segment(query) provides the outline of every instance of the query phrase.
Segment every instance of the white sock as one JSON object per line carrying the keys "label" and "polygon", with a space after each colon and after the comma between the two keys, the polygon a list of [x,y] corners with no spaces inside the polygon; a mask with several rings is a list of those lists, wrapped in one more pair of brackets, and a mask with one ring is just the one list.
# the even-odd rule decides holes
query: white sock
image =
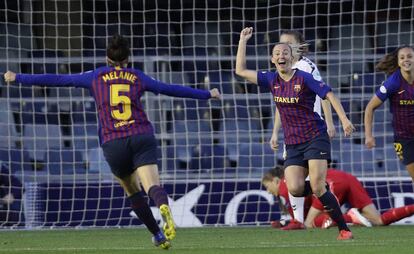
{"label": "white sock", "polygon": [[304,204],[305,198],[303,197],[296,197],[292,195],[289,192],[289,199],[293,212],[294,216],[295,217],[293,218],[302,223],[304,223]]}

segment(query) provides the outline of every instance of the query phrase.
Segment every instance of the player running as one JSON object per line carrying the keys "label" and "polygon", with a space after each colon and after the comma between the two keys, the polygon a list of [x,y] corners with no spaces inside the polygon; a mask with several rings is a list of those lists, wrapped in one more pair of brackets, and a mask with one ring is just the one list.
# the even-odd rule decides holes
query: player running
{"label": "player running", "polygon": [[411,46],[401,46],[391,53],[384,56],[376,66],[377,70],[384,71],[390,77],[381,85],[366,107],[364,120],[365,128],[365,145],[370,149],[376,146],[375,139],[372,134],[372,126],[374,111],[388,99],[390,100],[390,110],[393,116],[392,124],[394,131],[394,147],[399,159],[403,162],[413,181],[414,181],[414,48]]}
{"label": "player running", "polygon": [[[276,105],[276,117],[280,117],[280,121],[284,131],[287,156],[285,163],[286,169],[285,175],[289,192],[294,196],[306,196],[311,190],[324,205],[338,226],[339,231],[338,240],[346,240],[354,238],[344,220],[339,205],[333,194],[325,188],[325,179],[328,159],[330,159],[330,141],[325,123],[318,114],[313,111],[316,94],[323,99],[328,99],[339,116],[346,136],[352,135],[354,127],[347,117],[340,102],[332,92],[330,87],[323,82],[315,80],[311,74],[292,68],[293,61],[292,48],[286,43],[277,43],[272,50],[272,63],[276,65],[277,72],[259,71],[250,70],[246,68],[246,43],[252,36],[253,28],[249,27],[241,30],[236,62],[236,74],[257,85],[270,88]],[[310,185],[305,185],[305,176],[309,174]],[[281,126],[275,126],[277,132]]]}
{"label": "player running", "polygon": [[[316,81],[323,81],[317,66],[310,59],[305,56],[308,51],[308,45],[305,40],[303,35],[299,32],[295,30],[285,30],[280,33],[279,42],[290,44],[293,51],[293,64],[292,68],[301,70],[311,74]],[[327,128],[327,133],[331,139],[336,135],[335,127],[333,123],[331,107],[329,100],[323,100],[318,96],[316,96],[313,110],[322,117],[322,110],[323,108],[324,118]],[[297,197],[289,193],[289,200],[293,210],[294,215],[294,219],[301,223],[304,223],[304,197]],[[271,139],[270,140],[270,145],[272,149],[277,150],[279,145],[278,136],[278,130],[277,126],[280,126],[280,119],[275,111],[274,126]],[[286,160],[286,147],[284,146],[284,151],[283,156]],[[304,175],[301,177],[306,178],[306,176]],[[305,172],[301,172],[305,175]]]}
{"label": "player running", "polygon": [[[154,79],[146,75],[140,70],[128,68],[130,51],[127,40],[120,35],[114,35],[110,41],[107,50],[107,62],[108,66],[99,68],[93,71],[78,74],[66,75],[42,74],[44,75],[18,74],[8,71],[4,76],[6,83],[15,81],[23,85],[56,86],[66,87],[73,86],[88,89],[94,98],[97,105],[99,122],[99,134],[100,142],[105,158],[110,166],[112,172],[127,194],[133,210],[139,218],[153,235],[153,244],[167,250],[171,245],[170,241],[177,235],[174,222],[168,202],[168,196],[166,192],[160,185],[157,161],[157,144],[154,134],[154,129],[143,109],[140,99],[147,90],[155,94],[163,94],[171,96],[200,99],[205,100],[212,98],[220,98],[220,92],[216,89],[206,91],[178,85],[169,85]],[[141,190],[141,185],[160,210],[164,222],[163,231],[161,231]]]}

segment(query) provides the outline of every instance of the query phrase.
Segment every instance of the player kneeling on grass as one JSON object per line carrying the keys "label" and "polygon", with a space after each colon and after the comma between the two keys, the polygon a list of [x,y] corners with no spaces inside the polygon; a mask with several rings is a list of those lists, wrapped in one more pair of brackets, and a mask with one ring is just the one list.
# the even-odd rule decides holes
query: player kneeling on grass
{"label": "player kneeling on grass", "polygon": [[[374,205],[372,200],[362,185],[354,175],[338,170],[332,169],[328,169],[326,179],[328,185],[331,191],[337,198],[340,205],[347,203],[352,207],[347,213],[343,215],[346,222],[364,226],[385,226],[414,214],[414,205],[409,205],[397,208],[390,209],[382,214],[380,214]],[[302,229],[315,227],[326,228],[335,225],[329,215],[325,212],[322,203],[313,195],[309,194],[305,199],[304,213],[306,218],[305,219],[304,225],[293,220],[287,225],[281,228],[282,230]],[[277,166],[265,173],[262,179],[262,183],[268,192],[276,196],[279,201],[279,205],[282,212],[289,213],[293,217],[293,211],[290,205],[288,197],[288,191],[284,177],[284,168],[281,166]],[[272,226],[277,227],[281,224],[276,222],[272,222]]]}
{"label": "player kneeling on grass", "polygon": [[[101,67],[93,71],[69,75],[60,75],[46,74],[40,75],[18,74],[8,71],[4,76],[6,82],[15,82],[25,85],[52,86],[68,87],[73,86],[88,89],[95,100],[98,111],[100,142],[105,158],[110,166],[112,172],[129,197],[132,209],[153,235],[153,244],[167,250],[170,246],[170,241],[175,237],[176,233],[174,222],[168,203],[168,196],[166,192],[160,185],[157,161],[157,143],[154,136],[154,128],[147,118],[140,100],[145,91],[149,91],[155,94],[163,94],[171,96],[199,99],[221,98],[218,89],[213,89],[209,91],[194,89],[189,87],[164,83],[156,80],[146,75],[141,71],[127,67],[129,60],[130,51],[127,40],[120,35],[114,35],[107,49],[107,60],[108,66]],[[161,231],[141,190],[141,185],[160,210],[161,215],[164,221],[163,231]]]}

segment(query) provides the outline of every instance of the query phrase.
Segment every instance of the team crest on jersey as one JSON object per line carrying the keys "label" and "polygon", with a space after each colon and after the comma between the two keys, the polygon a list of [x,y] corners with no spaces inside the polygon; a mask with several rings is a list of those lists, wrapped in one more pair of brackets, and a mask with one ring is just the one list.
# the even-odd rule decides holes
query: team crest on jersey
{"label": "team crest on jersey", "polygon": [[301,89],[301,85],[300,84],[296,84],[295,86],[294,84],[294,91],[298,93]]}

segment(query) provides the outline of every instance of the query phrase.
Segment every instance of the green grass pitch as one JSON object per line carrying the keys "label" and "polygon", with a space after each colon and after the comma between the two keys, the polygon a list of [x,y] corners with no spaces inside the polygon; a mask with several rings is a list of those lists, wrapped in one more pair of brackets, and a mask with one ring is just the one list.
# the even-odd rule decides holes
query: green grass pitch
{"label": "green grass pitch", "polygon": [[414,226],[391,226],[371,228],[352,227],[355,239],[348,241],[337,241],[336,237],[338,233],[336,228],[325,230],[318,229],[293,231],[283,231],[266,227],[211,227],[178,229],[176,238],[173,242],[173,247],[167,251],[154,247],[150,240],[150,235],[144,228],[131,229],[51,230],[38,230],[32,231],[20,230],[16,231],[6,230],[0,231],[0,254],[5,253],[43,253],[100,253],[160,253],[164,252],[175,253],[213,254],[230,253],[244,254],[250,253],[254,254],[287,253],[298,254],[303,253],[312,254],[333,253],[337,254],[362,253],[388,254],[399,253],[403,254],[414,253]]}

